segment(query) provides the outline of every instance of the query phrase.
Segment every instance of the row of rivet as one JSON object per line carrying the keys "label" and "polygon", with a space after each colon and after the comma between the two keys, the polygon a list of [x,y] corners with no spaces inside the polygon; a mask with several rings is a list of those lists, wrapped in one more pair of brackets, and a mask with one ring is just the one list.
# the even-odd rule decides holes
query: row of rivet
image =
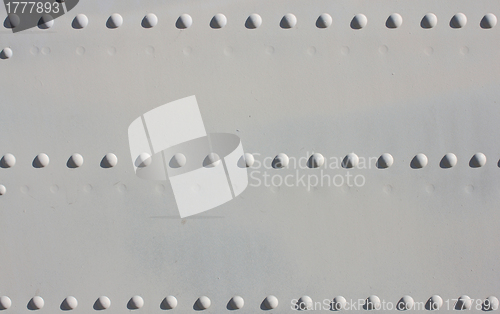
{"label": "row of rivet", "polygon": [[[375,295],[371,295],[365,301],[363,308],[366,310],[381,309],[381,301],[379,297]],[[443,299],[438,295],[434,295],[426,301],[426,309],[431,310],[437,310],[441,308],[443,304]],[[409,310],[413,308],[415,301],[411,296],[406,295],[398,301],[397,310]],[[313,304],[313,300],[308,296],[302,296],[297,302],[294,308],[303,310],[314,309]],[[466,295],[458,297],[455,309],[468,310],[472,308],[472,299]],[[482,302],[482,308],[486,310],[497,310],[499,306],[499,300],[494,296],[490,296]],[[60,306],[62,310],[73,310],[79,305],[76,297],[70,296],[65,298]],[[347,301],[343,296],[336,296],[330,303],[332,310],[339,310],[346,309]],[[201,296],[195,301],[194,308],[197,310],[203,310],[208,309],[211,305],[211,300],[205,296]],[[262,303],[264,309],[269,310],[277,308],[279,303],[277,298],[272,295],[268,295]],[[162,300],[160,307],[163,309],[173,309],[177,307],[178,303],[177,299],[173,296],[168,296]],[[101,296],[95,302],[93,307],[97,310],[104,310],[110,307],[111,303],[110,299],[105,296]],[[127,309],[139,309],[143,307],[144,303],[144,299],[140,296],[133,296],[127,304]],[[32,310],[38,310],[43,308],[45,304],[44,300],[39,296],[35,296],[29,301],[28,308]],[[244,299],[239,296],[234,296],[228,303],[229,310],[236,310],[241,309],[244,305]],[[0,308],[4,310],[10,308],[12,304],[11,298],[3,295],[0,299]]]}
{"label": "row of rivet", "polygon": [[[295,27],[297,23],[297,19],[294,14],[288,13],[283,16],[279,25],[283,28],[287,29]],[[227,23],[227,19],[224,14],[218,13],[209,22],[210,27],[216,29],[223,28]],[[451,19],[449,25],[453,28],[461,28],[465,26],[467,22],[467,17],[462,13],[457,13]],[[262,25],[262,19],[260,15],[256,14],[251,14],[245,22],[245,27],[249,29],[255,29]],[[353,17],[350,26],[354,29],[360,29],[366,26],[368,22],[367,17],[363,14],[358,14]],[[386,21],[386,27],[391,28],[397,28],[401,26],[403,22],[402,15],[395,13],[390,15]],[[437,24],[437,19],[436,15],[432,13],[428,13],[423,18],[420,24],[422,28],[434,28]],[[493,28],[497,23],[497,19],[494,14],[488,13],[481,19],[480,24],[481,28]],[[187,14],[180,15],[175,24],[177,28],[182,29],[188,28],[192,25],[193,21],[192,17]],[[108,19],[106,23],[107,27],[112,29],[120,27],[123,23],[123,18],[120,14],[114,13]],[[325,13],[320,15],[316,21],[317,28],[328,28],[333,22],[331,15]],[[86,27],[89,21],[87,16],[83,14],[78,14],[74,19],[71,26],[76,29],[81,29]],[[141,25],[145,28],[151,28],[157,25],[158,21],[158,17],[153,13],[149,13],[142,20]],[[46,14],[40,19],[39,24],[40,28],[46,29],[53,26],[54,20],[50,15]],[[6,25],[11,28],[15,28],[20,22],[19,16],[10,13]]]}
{"label": "row of rivet", "polygon": [[[415,169],[424,168],[428,163],[428,159],[425,154],[419,153],[413,157],[409,165]],[[392,154],[384,153],[377,159],[377,167],[382,169],[390,167],[395,162]],[[324,165],[325,161],[325,157],[319,153],[314,153],[309,158],[307,165],[310,168],[318,168]],[[353,168],[359,165],[359,157],[354,153],[348,153],[342,161],[342,167],[347,168]],[[455,154],[448,152],[441,160],[439,165],[443,168],[450,168],[455,166],[458,160]],[[285,153],[280,153],[273,159],[272,166],[275,168],[284,168],[288,166],[289,162],[289,158]],[[477,168],[484,166],[486,163],[486,156],[482,153],[477,153],[472,156],[469,162],[470,167]],[[49,157],[44,152],[36,156],[32,163],[35,168],[42,168],[48,166],[50,161]],[[115,154],[110,153],[105,155],[101,161],[101,166],[105,168],[115,167],[118,160]],[[73,154],[66,163],[69,168],[77,168],[83,165],[83,157],[79,154]],[[146,167],[152,163],[151,156],[147,153],[141,153],[136,160],[136,167]],[[0,165],[4,168],[12,168],[16,163],[16,157],[9,153],[2,157]],[[216,153],[211,153],[204,159],[203,166],[217,166],[220,162],[220,158]],[[180,167],[184,166],[187,160],[184,154],[178,153],[172,157],[172,163]],[[252,154],[245,153],[244,157],[245,165],[250,168],[253,165],[255,160]]]}

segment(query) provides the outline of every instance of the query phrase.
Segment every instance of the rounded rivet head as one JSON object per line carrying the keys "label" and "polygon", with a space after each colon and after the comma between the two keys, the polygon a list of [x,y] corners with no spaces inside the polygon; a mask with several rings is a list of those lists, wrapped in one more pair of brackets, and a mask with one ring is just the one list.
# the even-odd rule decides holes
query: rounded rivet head
{"label": "rounded rivet head", "polygon": [[457,159],[456,155],[452,153],[448,153],[441,159],[440,166],[442,168],[449,168],[454,167],[457,163],[458,160]]}
{"label": "rounded rivet head", "polygon": [[285,29],[289,29],[295,27],[295,26],[297,23],[297,19],[295,15],[290,13],[288,13],[284,15],[280,22],[280,26]]}
{"label": "rounded rivet head", "polygon": [[211,301],[208,297],[204,296],[200,296],[202,297],[199,297],[196,303],[197,307],[202,310],[208,309],[211,305]]}
{"label": "rounded rivet head", "polygon": [[480,25],[483,29],[487,29],[495,27],[497,23],[497,18],[494,14],[490,13],[487,13],[482,19],[480,23]]}
{"label": "rounded rivet head", "polygon": [[251,14],[247,19],[245,23],[245,27],[249,29],[255,29],[261,26],[262,22],[262,19],[260,15],[253,13],[255,14]]}
{"label": "rounded rivet head", "polygon": [[482,307],[484,311],[488,311],[497,310],[499,307],[499,299],[494,296],[488,296],[483,303],[483,307]]}
{"label": "rounded rivet head", "polygon": [[191,16],[187,14],[183,14],[177,19],[176,23],[176,27],[180,29],[184,29],[188,28],[192,25],[193,21]]}
{"label": "rounded rivet head", "polygon": [[397,13],[392,13],[388,18],[386,22],[386,26],[389,28],[397,28],[401,26],[403,22],[402,16],[401,15]]}
{"label": "rounded rivet head", "polygon": [[404,311],[412,309],[414,305],[414,300],[411,296],[407,295],[404,295],[399,301],[397,305],[397,310],[402,311]]}
{"label": "rounded rivet head", "polygon": [[452,18],[450,22],[450,26],[453,28],[461,28],[465,26],[467,22],[467,17],[462,13],[456,13]]}
{"label": "rounded rivet head", "polygon": [[72,296],[67,296],[69,297],[66,297],[63,303],[64,308],[67,310],[72,310],[76,308],[78,306],[78,302],[76,298]]}
{"label": "rounded rivet head", "polygon": [[176,300],[175,296],[170,295],[166,297],[165,297],[162,304],[163,308],[168,309],[173,309],[177,307],[178,303],[177,298]]}
{"label": "rounded rivet head", "polygon": [[393,165],[394,160],[392,155],[388,153],[384,153],[378,158],[377,163],[377,167],[380,169],[384,169],[389,167]]}
{"label": "rounded rivet head", "polygon": [[210,27],[216,29],[222,28],[227,24],[227,20],[226,16],[220,13],[219,13],[214,16],[213,17],[210,22]]}
{"label": "rounded rivet head", "polygon": [[137,295],[135,296],[133,296],[129,301],[128,307],[131,309],[139,309],[143,307],[144,303],[144,301],[142,297]]}
{"label": "rounded rivet head", "polygon": [[47,29],[51,28],[54,24],[54,19],[51,15],[47,14],[45,14],[39,19],[38,23],[38,27],[41,29]]}
{"label": "rounded rivet head", "polygon": [[44,300],[40,296],[36,296],[32,298],[30,302],[31,308],[36,309],[34,310],[42,309],[44,306]]}
{"label": "rounded rivet head", "polygon": [[328,28],[332,23],[333,21],[332,16],[326,13],[322,13],[318,18],[316,22],[316,26],[319,28]]}
{"label": "rounded rivet head", "polygon": [[2,158],[1,163],[2,161],[2,166],[6,168],[10,168],[14,166],[16,164],[16,160],[15,156],[9,153],[6,153]]}
{"label": "rounded rivet head", "polygon": [[432,13],[428,13],[422,18],[421,23],[421,27],[426,29],[430,29],[435,27],[436,26],[438,21],[436,15]]}
{"label": "rounded rivet head", "polygon": [[[178,168],[182,167],[186,164],[187,160],[184,154],[180,153],[176,153],[171,159],[169,163],[169,166],[172,168]],[[207,157],[208,159],[208,156]]]}
{"label": "rounded rivet head", "polygon": [[103,167],[108,168],[116,166],[118,161],[116,155],[112,153],[109,153],[105,155],[102,161],[102,166],[105,166]]}
{"label": "rounded rivet head", "polygon": [[428,160],[427,156],[421,153],[419,153],[412,159],[410,164],[411,168],[415,169],[419,169],[424,167],[427,165],[428,161]]}
{"label": "rounded rivet head", "polygon": [[470,297],[466,295],[463,295],[458,298],[458,299],[455,306],[455,310],[468,310],[470,309],[472,305],[472,301]]}
{"label": "rounded rivet head", "polygon": [[72,23],[72,27],[76,29],[81,29],[85,28],[88,24],[89,21],[87,16],[84,14],[78,14],[74,19]]}
{"label": "rounded rivet head", "polygon": [[47,154],[43,153],[41,153],[37,155],[33,163],[36,168],[41,168],[45,167],[49,165],[50,160]]}
{"label": "rounded rivet head", "polygon": [[342,162],[342,167],[345,168],[352,168],[357,166],[359,162],[359,157],[354,153],[350,153],[346,155]]}
{"label": "rounded rivet head", "polygon": [[0,299],[0,308],[4,310],[9,309],[11,307],[12,303],[11,299],[7,296],[1,296]]}
{"label": "rounded rivet head", "polygon": [[154,14],[153,13],[149,13],[143,18],[142,23],[141,23],[144,28],[151,28],[157,25],[158,21],[158,17]]}
{"label": "rounded rivet head", "polygon": [[288,166],[289,162],[289,158],[286,154],[282,153],[279,153],[274,159],[272,163],[272,167],[275,168],[284,168]]}
{"label": "rounded rivet head", "polygon": [[[209,168],[215,167],[221,164],[221,160],[218,154],[214,153],[211,153],[207,155],[203,162],[203,166]],[[185,164],[185,161],[184,162]]]}
{"label": "rounded rivet head", "polygon": [[135,163],[136,167],[142,168],[145,167],[149,166],[152,162],[152,159],[150,154],[143,152],[145,153],[141,153],[137,158]]}
{"label": "rounded rivet head", "polygon": [[273,295],[270,295],[265,298],[263,303],[264,303],[265,308],[270,309],[268,310],[273,309],[277,308],[277,307],[279,303],[277,298]]}
{"label": "rounded rivet head", "polygon": [[481,154],[480,152],[473,155],[469,163],[470,167],[474,168],[478,168],[483,166],[485,165],[487,160],[486,156],[482,153]]}
{"label": "rounded rivet head", "polygon": [[14,28],[18,26],[20,23],[20,18],[17,14],[11,13],[9,13],[5,21],[6,27],[10,28]]}
{"label": "rounded rivet head", "polygon": [[230,305],[231,309],[235,310],[243,308],[244,304],[244,299],[240,296],[234,296],[230,301]]}
{"label": "rounded rivet head", "polygon": [[96,304],[98,309],[108,309],[110,307],[111,303],[110,299],[106,296],[102,296],[97,299]]}
{"label": "rounded rivet head", "polygon": [[83,156],[80,154],[76,153],[72,155],[68,161],[68,167],[73,168],[77,168],[82,166],[84,161]]}
{"label": "rounded rivet head", "polygon": [[302,296],[298,301],[297,305],[299,310],[312,310],[313,304],[313,303],[312,299],[308,296]]}
{"label": "rounded rivet head", "polygon": [[365,305],[365,309],[368,310],[380,309],[381,305],[381,302],[379,297],[375,295],[370,295],[366,300]]}
{"label": "rounded rivet head", "polygon": [[108,19],[106,25],[109,28],[114,29],[120,27],[123,23],[123,18],[120,14],[116,13],[113,13]]}
{"label": "rounded rivet head", "polygon": [[245,165],[247,167],[252,167],[253,163],[254,165],[255,160],[253,155],[249,153],[245,153],[243,157],[244,157]]}
{"label": "rounded rivet head", "polygon": [[443,304],[443,299],[438,295],[433,295],[428,301],[429,308],[427,309],[432,310],[438,310]]}
{"label": "rounded rivet head", "polygon": [[6,187],[4,185],[0,185],[0,195],[2,195],[6,194]]}
{"label": "rounded rivet head", "polygon": [[315,153],[311,155],[308,161],[307,166],[310,168],[316,168],[320,167],[324,165],[325,159],[323,155],[319,153]]}
{"label": "rounded rivet head", "polygon": [[4,59],[8,59],[12,57],[13,56],[13,52],[11,48],[7,47],[3,49],[0,54],[0,58]]}
{"label": "rounded rivet head", "polygon": [[339,311],[343,309],[345,309],[346,303],[347,305],[347,300],[342,296],[336,296],[333,300],[331,306],[332,304],[332,308],[331,309],[335,311]]}
{"label": "rounded rivet head", "polygon": [[363,14],[356,14],[351,21],[351,28],[356,29],[360,29],[364,28],[367,24],[367,17]]}

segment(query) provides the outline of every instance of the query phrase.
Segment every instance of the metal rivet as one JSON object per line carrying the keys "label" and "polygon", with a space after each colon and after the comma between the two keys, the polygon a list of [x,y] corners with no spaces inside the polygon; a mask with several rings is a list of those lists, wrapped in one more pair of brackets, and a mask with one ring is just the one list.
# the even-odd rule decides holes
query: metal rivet
{"label": "metal rivet", "polygon": [[323,166],[325,160],[324,156],[319,153],[315,153],[311,155],[307,163],[307,166],[310,168],[317,168]]}
{"label": "metal rivet", "polygon": [[[214,153],[211,153],[207,155],[203,162],[203,166],[209,168],[215,167],[221,164],[221,160],[218,154]],[[184,162],[185,164],[185,161]]]}
{"label": "metal rivet", "polygon": [[135,296],[134,296],[129,300],[128,307],[130,309],[139,309],[143,307],[144,303],[144,301],[142,297],[137,295]]}
{"label": "metal rivet", "polygon": [[351,28],[356,29],[361,29],[367,25],[367,17],[363,14],[356,14],[351,21]]}
{"label": "metal rivet", "polygon": [[255,29],[261,26],[262,22],[262,19],[260,15],[253,13],[255,14],[251,14],[247,19],[245,23],[245,27],[249,29]]}
{"label": "metal rivet", "polygon": [[11,299],[9,297],[5,296],[1,296],[0,299],[0,308],[4,310],[9,309],[11,307],[12,303]]}
{"label": "metal rivet", "polygon": [[243,308],[244,304],[244,299],[240,296],[235,296],[230,300],[230,304],[229,304],[231,309],[235,310]]}
{"label": "metal rivet", "polygon": [[109,298],[105,296],[102,296],[98,298],[94,306],[96,308],[100,310],[108,309],[110,307],[111,303],[111,302]]}
{"label": "metal rivet", "polygon": [[432,310],[438,310],[443,304],[443,299],[438,295],[434,295],[428,300],[429,308],[427,309]]}
{"label": "metal rivet", "polygon": [[173,309],[177,307],[178,303],[177,299],[174,296],[170,295],[165,298],[164,299],[162,303],[162,308],[167,309]]}
{"label": "metal rivet", "polygon": [[470,297],[466,295],[463,295],[458,298],[458,299],[455,306],[455,310],[468,310],[470,309],[472,305],[472,301]]}
{"label": "metal rivet", "polygon": [[319,28],[327,28],[332,25],[333,20],[331,16],[329,14],[325,13],[319,16],[316,22],[316,26]]}
{"label": "metal rivet", "polygon": [[386,26],[389,28],[397,28],[401,26],[403,22],[402,16],[401,15],[397,13],[392,13],[388,18],[386,22]]}
{"label": "metal rivet", "polygon": [[154,14],[153,13],[149,13],[143,18],[142,23],[141,23],[144,28],[151,28],[157,25],[158,21],[158,17]]}
{"label": "metal rivet", "polygon": [[75,309],[78,305],[78,302],[76,298],[72,296],[69,296],[65,298],[61,307],[62,308],[65,310],[71,310]]}
{"label": "metal rivet", "polygon": [[4,59],[8,59],[12,57],[13,56],[13,52],[11,48],[7,47],[3,49],[0,54],[0,58]]}
{"label": "metal rivet", "polygon": [[245,165],[247,167],[252,167],[253,163],[254,165],[255,160],[253,155],[249,153],[245,153],[244,155]]}
{"label": "metal rivet", "polygon": [[440,166],[442,168],[449,168],[454,167],[457,163],[457,159],[456,155],[452,153],[448,153],[441,159]]}
{"label": "metal rivet", "polygon": [[283,153],[279,153],[274,159],[272,163],[272,167],[275,168],[283,168],[288,166],[289,162],[289,157],[285,154]]}
{"label": "metal rivet", "polygon": [[116,155],[112,153],[107,153],[109,154],[106,154],[101,162],[101,166],[105,168],[109,168],[113,167],[117,165],[118,160]]}
{"label": "metal rivet", "polygon": [[332,307],[331,309],[335,311],[339,311],[343,309],[345,309],[346,303],[347,305],[347,300],[342,296],[338,296],[334,298],[332,302]]}
{"label": "metal rivet", "polygon": [[218,13],[211,19],[210,23],[210,27],[216,29],[222,28],[227,24],[227,20],[226,16],[220,13]]}
{"label": "metal rivet", "polygon": [[34,296],[30,301],[31,308],[36,309],[34,310],[41,309],[44,307],[44,299],[39,296]]}
{"label": "metal rivet", "polygon": [[350,153],[346,155],[342,162],[342,167],[345,168],[352,168],[357,166],[359,162],[359,157],[354,153]]}
{"label": "metal rivet", "polygon": [[176,153],[171,159],[169,163],[169,166],[172,168],[179,168],[185,165],[187,160],[186,159],[185,155],[184,155],[181,153]]}
{"label": "metal rivet", "polygon": [[33,162],[33,166],[37,168],[41,168],[45,167],[49,165],[50,160],[47,154],[43,153],[41,153],[36,156],[34,161]]}
{"label": "metal rivet", "polygon": [[114,29],[120,27],[123,23],[123,17],[119,14],[117,13],[113,13],[108,19],[106,23],[106,26],[109,28]]}
{"label": "metal rivet", "polygon": [[371,295],[366,299],[365,306],[364,306],[366,310],[372,310],[376,309],[376,310],[380,309],[381,306],[381,302],[379,297],[375,295]]}
{"label": "metal rivet", "polygon": [[69,160],[68,159],[67,166],[70,168],[77,168],[82,166],[84,161],[83,156],[80,154],[76,153],[72,155],[71,156]]}
{"label": "metal rivet", "polygon": [[51,53],[51,49],[48,47],[44,47],[41,49],[41,53],[44,55],[47,55]]}
{"label": "metal rivet", "polygon": [[4,185],[0,185],[0,195],[4,195],[6,192],[6,187]]}
{"label": "metal rivet", "polygon": [[384,153],[378,158],[377,163],[377,168],[382,169],[388,168],[389,167],[393,165],[394,160],[392,155],[388,153]]}
{"label": "metal rivet", "polygon": [[414,300],[411,296],[407,295],[406,295],[402,297],[398,303],[397,308],[397,310],[403,311],[412,309],[414,304]]}
{"label": "metal rivet", "polygon": [[480,25],[483,29],[487,29],[495,27],[497,23],[497,18],[494,14],[490,13],[487,13],[482,19],[480,23]]}
{"label": "metal rivet", "polygon": [[204,296],[202,296],[198,298],[196,304],[197,307],[202,310],[208,309],[211,305],[211,301],[208,297]]}
{"label": "metal rivet", "polygon": [[265,307],[266,308],[270,310],[271,309],[276,309],[279,303],[277,298],[273,295],[270,295],[266,297],[263,302]]}
{"label": "metal rivet", "polygon": [[140,168],[149,166],[152,162],[152,159],[150,154],[143,152],[145,153],[141,153],[137,158],[135,163],[136,167],[140,167]]}
{"label": "metal rivet", "polygon": [[188,28],[192,25],[193,21],[191,16],[187,14],[183,14],[177,19],[176,23],[176,27],[180,29],[184,29]]}
{"label": "metal rivet", "polygon": [[472,157],[469,163],[470,167],[474,168],[478,168],[483,166],[485,165],[487,160],[486,156],[482,153],[479,152],[472,156]]}
{"label": "metal rivet", "polygon": [[453,28],[461,28],[465,26],[467,22],[467,17],[462,13],[456,13],[452,18],[450,22],[450,26]]}
{"label": "metal rivet", "polygon": [[5,24],[7,28],[13,28],[17,27],[20,23],[20,19],[18,15],[16,14],[11,13],[10,15],[9,13],[5,21]]}
{"label": "metal rivet", "polygon": [[298,301],[298,309],[301,310],[312,310],[313,306],[313,302],[311,298],[308,296],[302,296]]}
{"label": "metal rivet", "polygon": [[284,15],[280,22],[280,26],[285,29],[289,29],[294,27],[297,23],[297,20],[296,16],[290,13],[288,13]]}
{"label": "metal rivet", "polygon": [[421,27],[427,29],[429,29],[435,27],[437,24],[437,20],[438,22],[436,15],[432,13],[428,13],[422,18],[421,23]]}
{"label": "metal rivet", "polygon": [[494,296],[488,296],[483,303],[483,310],[487,311],[496,310],[499,308],[499,299]]}
{"label": "metal rivet", "polygon": [[20,191],[25,194],[27,194],[29,191],[29,187],[27,186],[21,186]]}
{"label": "metal rivet", "polygon": [[89,21],[87,16],[83,14],[77,14],[72,23],[72,27],[76,29],[81,29],[85,28],[88,24]]}
{"label": "metal rivet", "polygon": [[51,28],[54,24],[54,20],[52,16],[48,14],[44,14],[39,20],[38,23],[38,27],[41,29],[47,29]]}
{"label": "metal rivet", "polygon": [[421,153],[419,153],[411,160],[410,164],[411,168],[415,169],[419,169],[424,167],[427,165],[428,161],[428,160],[427,156]]}

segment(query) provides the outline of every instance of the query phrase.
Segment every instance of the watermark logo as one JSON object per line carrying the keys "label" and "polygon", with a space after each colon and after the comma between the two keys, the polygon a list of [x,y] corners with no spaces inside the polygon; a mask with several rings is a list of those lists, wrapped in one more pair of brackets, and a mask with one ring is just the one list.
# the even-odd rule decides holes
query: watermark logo
{"label": "watermark logo", "polygon": [[78,4],[79,0],[48,0],[26,1],[22,1],[4,0],[5,7],[7,13],[7,17],[4,21],[4,27],[11,29],[15,33],[23,31],[34,27],[38,27],[42,29],[50,28],[53,23],[53,20],[63,15],[71,10]]}
{"label": "watermark logo", "polygon": [[149,111],[136,119],[129,126],[128,133],[131,156],[134,169],[137,176],[149,180],[170,180],[175,198],[181,218],[197,214],[219,206],[231,200],[243,192],[248,185],[248,177],[242,144],[238,135],[222,133],[207,134],[204,125],[195,95],[191,96],[161,106]]}

